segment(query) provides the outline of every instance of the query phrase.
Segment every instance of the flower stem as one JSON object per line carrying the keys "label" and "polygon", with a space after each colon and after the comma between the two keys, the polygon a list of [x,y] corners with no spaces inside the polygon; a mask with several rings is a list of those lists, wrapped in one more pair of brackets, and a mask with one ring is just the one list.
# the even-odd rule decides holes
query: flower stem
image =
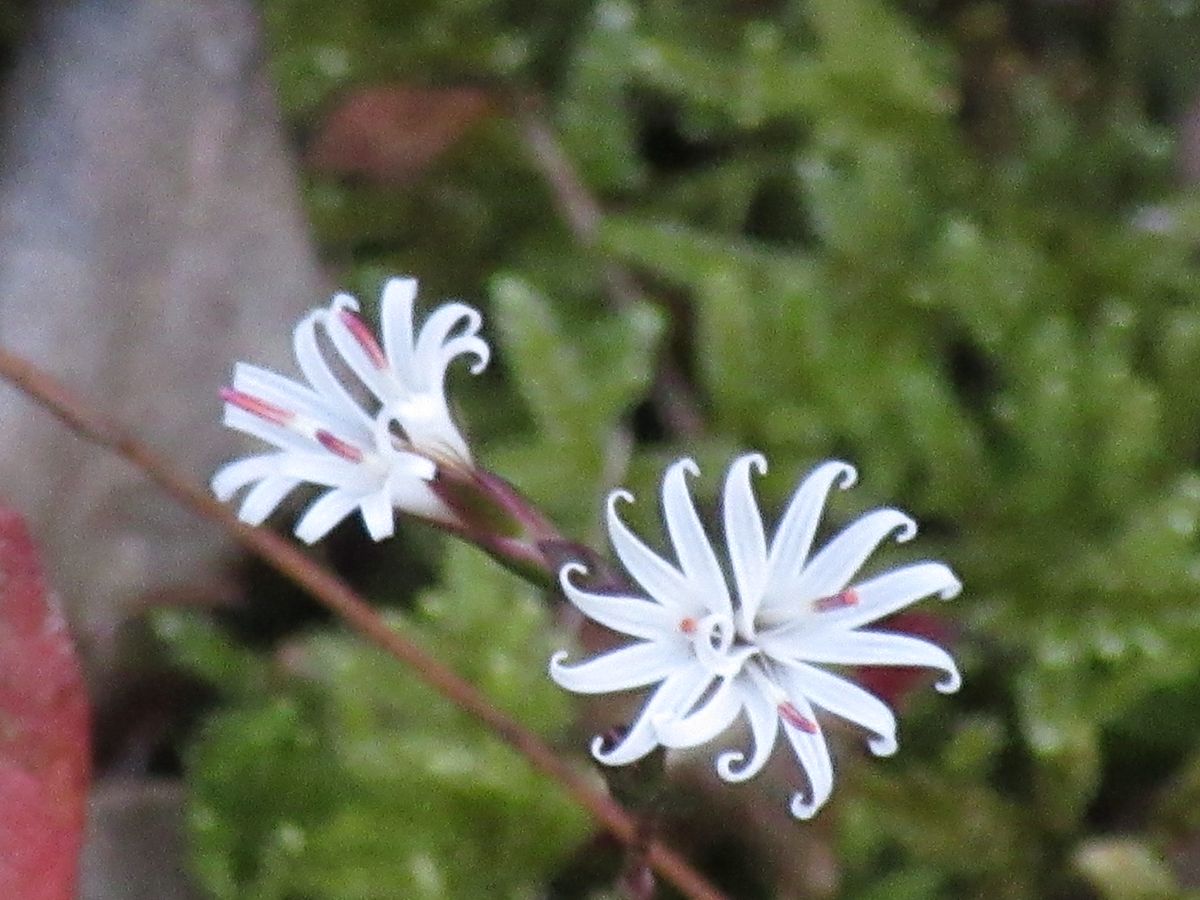
{"label": "flower stem", "polygon": [[579,561],[587,567],[594,587],[623,588],[626,582],[591,548],[566,538],[538,508],[505,479],[485,469],[439,463],[437,476],[432,484],[434,491],[455,514],[459,522],[441,526],[457,537],[478,546],[511,571],[558,596],[559,592],[559,573],[566,562]]}
{"label": "flower stem", "polygon": [[[192,482],[146,445],[73,396],[62,384],[22,357],[0,349],[0,376],[56,415],[77,434],[123,457],[180,503],[227,532],[241,545],[312,595],[358,633],[411,670],[426,685],[477,720],[526,759],[530,765],[554,781],[602,826],[630,847],[640,842],[638,820],[610,797],[596,790],[580,773],[537,736],[497,708],[471,684],[421,646],[391,628],[368,603],[339,578],[315,563],[292,543],[268,530],[246,526],[202,487]],[[656,841],[648,847],[647,858],[656,871],[692,900],[723,900],[727,899],[679,854]]]}

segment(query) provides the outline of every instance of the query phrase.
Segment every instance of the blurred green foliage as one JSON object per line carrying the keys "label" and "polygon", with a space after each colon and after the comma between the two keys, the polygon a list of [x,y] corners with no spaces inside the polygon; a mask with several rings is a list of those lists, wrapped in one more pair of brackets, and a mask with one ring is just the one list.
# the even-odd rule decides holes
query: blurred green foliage
{"label": "blurred green foliage", "polygon": [[[231,644],[211,623],[188,614],[168,613],[157,618],[157,629],[180,663],[220,686],[225,704],[205,725],[189,756],[191,819],[199,879],[214,897],[271,900],[300,897],[351,898],[538,897],[541,882],[585,836],[585,815],[477,723],[439,699],[392,660],[352,635],[331,631],[300,637],[280,647],[272,660]],[[479,686],[492,702],[540,734],[554,735],[569,719],[569,700],[542,675],[553,644],[546,611],[536,593],[473,549],[458,545],[447,554],[443,585],[424,592],[411,612],[391,618],[392,625],[434,652]]]}
{"label": "blurred green foliage", "polygon": [[[629,510],[642,528],[656,529],[652,492],[665,461],[686,453],[702,463],[709,500],[731,452],[759,448],[771,459],[763,503],[773,509],[814,461],[837,454],[859,464],[863,484],[839,505],[903,504],[925,525],[919,552],[952,562],[967,585],[961,598],[935,611],[954,617],[968,684],[958,697],[918,696],[902,724],[902,753],[884,766],[841,753],[841,781],[823,818],[838,866],[828,897],[1176,897],[1195,875],[1200,834],[1200,471],[1200,199],[1181,172],[1200,171],[1199,148],[1179,138],[1196,127],[1200,11],[1176,0],[1098,3],[841,0],[761,2],[444,0],[437,2],[266,0],[272,60],[286,114],[302,131],[318,128],[323,111],[362,84],[482,85],[500,98],[534,97],[604,215],[593,247],[563,223],[518,121],[502,113],[481,124],[416,178],[392,186],[308,173],[306,193],[320,244],[366,298],[387,272],[419,273],[426,296],[465,295],[485,306],[500,358],[494,375],[454,384],[481,460],[531,494],[574,534],[594,539],[603,490],[622,482],[644,499]],[[204,634],[176,644],[230,696],[191,754],[198,860],[216,896],[439,896],[523,896],[580,833],[578,820],[502,751],[369,652],[327,634],[301,642],[304,675],[278,679],[260,658]],[[448,660],[486,680],[503,668],[521,689],[520,715],[552,734],[567,714],[544,680],[544,618],[510,612],[529,597],[474,556],[446,548],[444,586],[401,623],[441,643]],[[649,399],[657,354],[684,375],[700,406],[702,434],[677,435]],[[618,313],[604,269],[617,262],[638,273],[646,298]],[[481,857],[482,831],[508,849]],[[295,793],[308,771],[324,789]],[[740,832],[748,855],[764,838]],[[502,705],[517,698],[489,681]],[[429,774],[450,753],[453,771]]]}

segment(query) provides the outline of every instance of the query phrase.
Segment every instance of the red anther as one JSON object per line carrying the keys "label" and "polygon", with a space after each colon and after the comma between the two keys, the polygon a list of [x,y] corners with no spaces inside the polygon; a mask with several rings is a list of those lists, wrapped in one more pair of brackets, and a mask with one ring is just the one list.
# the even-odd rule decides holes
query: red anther
{"label": "red anther", "polygon": [[789,702],[784,702],[777,707],[780,715],[786,722],[799,730],[809,734],[816,734],[818,730],[816,723],[804,716]]}
{"label": "red anther", "polygon": [[682,632],[687,635],[694,635],[698,627],[698,624],[694,618],[688,617],[681,620],[679,624],[679,627]]}
{"label": "red anther", "polygon": [[221,388],[220,397],[226,402],[272,423],[279,425],[286,425],[296,416],[293,412],[270,403],[255,396],[232,388]]}
{"label": "red anther", "polygon": [[318,429],[315,434],[317,441],[330,452],[357,464],[363,460],[363,452],[357,447],[337,437],[325,429]]}
{"label": "red anther", "polygon": [[848,588],[834,595],[821,598],[813,602],[813,609],[818,612],[825,612],[856,605],[859,601],[858,593],[853,589]]}
{"label": "red anther", "polygon": [[388,368],[389,364],[385,354],[368,327],[358,316],[346,309],[341,309],[339,315],[343,323],[360,345],[371,361],[378,369],[383,370]]}

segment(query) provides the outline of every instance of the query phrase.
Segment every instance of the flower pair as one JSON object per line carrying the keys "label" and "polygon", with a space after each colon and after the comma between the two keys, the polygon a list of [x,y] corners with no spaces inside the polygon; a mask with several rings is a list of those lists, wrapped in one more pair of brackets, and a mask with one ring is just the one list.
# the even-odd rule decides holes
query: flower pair
{"label": "flower pair", "polygon": [[[557,573],[563,592],[582,613],[635,642],[571,667],[565,651],[553,655],[549,675],[564,688],[581,693],[605,693],[654,687],[637,719],[612,746],[597,737],[592,752],[602,763],[619,765],[636,761],[658,748],[689,748],[711,743],[744,717],[753,743],[747,752],[730,749],[716,757],[717,772],[726,781],[744,781],[762,770],[782,730],[806,776],[809,789],[792,797],[793,814],[807,819],[823,805],[833,788],[833,765],[817,709],[865,727],[876,755],[896,750],[896,720],[886,703],[824,666],[920,666],[942,670],[941,691],[957,689],[960,675],[948,653],[931,643],[908,635],[863,628],[934,593],[949,598],[961,587],[952,570],[939,562],[919,562],[855,580],[865,561],[885,539],[909,540],[917,530],[912,518],[892,508],[869,511],[813,553],[820,517],[831,490],[851,487],[857,474],[846,462],[826,462],[799,484],[769,541],[751,482],[752,472],[766,473],[766,459],[750,453],[734,461],[726,476],[722,507],[728,576],[696,510],[686,478],[699,472],[693,462],[681,459],[667,470],[662,485],[662,510],[676,561],[671,562],[649,549],[619,518],[616,504],[633,499],[623,490],[611,495],[606,512],[610,541],[625,570],[645,594],[591,591],[576,582],[586,567],[570,561]],[[225,424],[275,445],[276,451],[228,463],[213,479],[213,489],[223,500],[251,484],[238,514],[253,525],[262,522],[290,492],[306,481],[328,489],[304,512],[295,531],[304,541],[315,541],[356,509],[376,541],[393,534],[395,509],[454,526],[458,515],[437,488],[439,474],[474,470],[467,447],[450,416],[445,394],[446,368],[457,355],[472,355],[477,373],[488,363],[489,347],[478,335],[482,317],[471,307],[452,302],[435,309],[418,333],[413,326],[416,281],[393,278],[384,289],[381,307],[382,347],[359,317],[356,301],[336,295],[328,308],[311,312],[294,331],[295,355],[309,386],[247,364],[236,367],[232,389],[225,391]]]}

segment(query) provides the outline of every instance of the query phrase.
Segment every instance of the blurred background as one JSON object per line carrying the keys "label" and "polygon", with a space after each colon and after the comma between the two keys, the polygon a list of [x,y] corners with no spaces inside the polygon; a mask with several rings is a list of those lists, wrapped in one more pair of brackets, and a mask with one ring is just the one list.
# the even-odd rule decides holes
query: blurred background
{"label": "blurred background", "polygon": [[[601,497],[619,483],[639,495],[629,514],[643,534],[661,535],[653,494],[664,464],[683,454],[697,458],[708,511],[729,458],[747,448],[769,455],[762,505],[773,514],[813,463],[837,455],[859,465],[861,485],[831,505],[834,526],[871,506],[895,503],[918,517],[923,535],[878,562],[939,557],[957,568],[966,589],[952,604],[926,603],[896,625],[953,646],[966,686],[951,698],[900,672],[867,682],[902,709],[899,755],[875,761],[852,728],[835,732],[838,786],[815,822],[791,821],[783,801],[798,778],[790,759],[747,786],[716,785],[707,755],[680,763],[665,830],[732,898],[1162,898],[1200,895],[1200,5],[1188,0],[583,0],[546,4],[523,0],[149,0],[7,3],[0,5],[0,46],[7,100],[0,124],[0,341],[52,370],[201,480],[241,446],[220,427],[217,393],[239,358],[291,372],[290,329],[337,286],[357,293],[371,314],[385,276],[418,275],[426,304],[451,296],[481,306],[497,358],[479,379],[455,371],[452,390],[479,461],[521,487],[569,533],[602,548]],[[84,653],[95,709],[95,779],[83,895],[89,898],[601,898],[610,894],[621,856],[563,796],[505,748],[266,572],[237,558],[225,538],[6,390],[0,396],[0,494],[29,517]],[[568,641],[542,597],[483,557],[411,521],[374,546],[355,517],[313,551],[580,766],[598,720],[544,677],[549,652]],[[289,530],[296,506],[273,521]]]}

